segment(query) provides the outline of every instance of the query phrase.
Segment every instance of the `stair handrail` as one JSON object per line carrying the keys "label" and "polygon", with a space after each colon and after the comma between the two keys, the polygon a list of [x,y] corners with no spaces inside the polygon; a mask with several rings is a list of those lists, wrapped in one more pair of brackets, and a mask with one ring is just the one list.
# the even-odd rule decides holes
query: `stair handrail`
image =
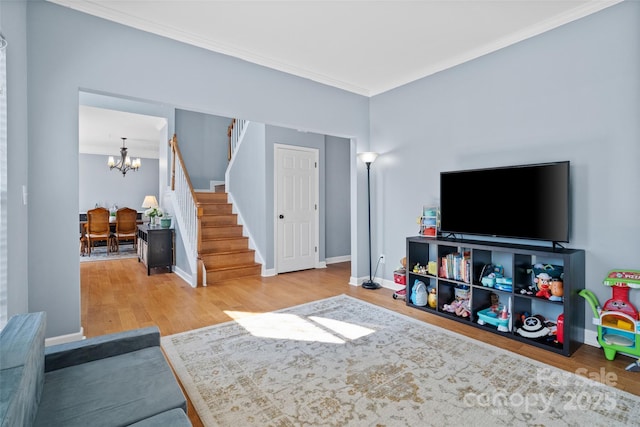
{"label": "stair handrail", "polygon": [[239,119],[233,118],[227,130],[228,142],[228,160],[230,161],[235,153],[240,142],[243,136],[247,125],[250,121],[243,119]]}
{"label": "stair handrail", "polygon": [[172,155],[171,176],[171,189],[174,193],[174,207],[176,220],[177,220],[187,256],[192,269],[196,274],[192,281],[194,286],[201,286],[205,283],[204,274],[205,274],[204,265],[200,255],[201,245],[201,219],[203,215],[203,208],[197,201],[196,195],[179,148],[177,136],[175,133],[169,141]]}

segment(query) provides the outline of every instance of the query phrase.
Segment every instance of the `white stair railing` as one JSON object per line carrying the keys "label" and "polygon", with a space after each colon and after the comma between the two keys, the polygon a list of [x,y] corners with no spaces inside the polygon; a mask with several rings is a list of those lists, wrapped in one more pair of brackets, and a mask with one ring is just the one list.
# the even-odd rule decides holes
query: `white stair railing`
{"label": "white stair railing", "polygon": [[195,288],[198,284],[198,236],[199,222],[198,224],[199,211],[189,176],[185,169],[183,160],[177,145],[177,137],[175,134],[170,142],[172,149],[172,177],[171,188],[174,193],[173,199],[175,216],[180,232],[187,257],[193,273],[192,281],[191,285]]}
{"label": "white stair railing", "polygon": [[228,128],[228,136],[229,140],[228,151],[228,160],[231,160],[236,151],[238,146],[242,139],[247,125],[249,121],[242,119],[232,119],[232,121]]}

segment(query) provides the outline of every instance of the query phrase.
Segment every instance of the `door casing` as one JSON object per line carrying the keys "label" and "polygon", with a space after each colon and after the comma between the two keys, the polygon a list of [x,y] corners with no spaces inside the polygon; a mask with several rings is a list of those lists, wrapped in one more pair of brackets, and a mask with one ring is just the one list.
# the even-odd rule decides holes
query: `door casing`
{"label": "door casing", "polygon": [[280,176],[280,171],[278,167],[278,156],[279,150],[301,151],[308,153],[312,153],[315,165],[314,170],[314,178],[315,184],[311,190],[315,193],[310,197],[315,206],[313,217],[314,230],[313,241],[311,245],[314,252],[313,263],[309,268],[317,268],[319,264],[319,213],[320,209],[319,202],[319,150],[314,148],[305,147],[281,144],[274,144],[274,241],[274,265],[276,274],[296,270],[289,270],[281,271],[280,245],[284,243],[280,241],[279,223],[279,198],[281,197],[278,184]]}

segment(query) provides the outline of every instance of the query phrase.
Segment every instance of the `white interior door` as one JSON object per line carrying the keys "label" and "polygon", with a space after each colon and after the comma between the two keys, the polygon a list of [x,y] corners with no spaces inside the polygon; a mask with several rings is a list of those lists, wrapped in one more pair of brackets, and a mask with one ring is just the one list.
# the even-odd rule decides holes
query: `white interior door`
{"label": "white interior door", "polygon": [[318,209],[318,150],[299,147],[276,145],[275,147],[276,213],[276,272],[280,273],[314,268],[316,264],[317,251]]}

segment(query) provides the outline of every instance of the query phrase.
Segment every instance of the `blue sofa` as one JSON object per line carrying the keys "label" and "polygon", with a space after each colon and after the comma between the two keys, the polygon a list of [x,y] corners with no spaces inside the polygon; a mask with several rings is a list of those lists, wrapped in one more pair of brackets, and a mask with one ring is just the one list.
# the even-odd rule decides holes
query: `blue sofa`
{"label": "blue sofa", "polygon": [[157,326],[97,337],[75,342],[45,347],[46,313],[39,312],[13,316],[0,333],[0,427],[32,426],[139,426],[192,426],[187,416],[186,399],[160,347],[160,334]]}

